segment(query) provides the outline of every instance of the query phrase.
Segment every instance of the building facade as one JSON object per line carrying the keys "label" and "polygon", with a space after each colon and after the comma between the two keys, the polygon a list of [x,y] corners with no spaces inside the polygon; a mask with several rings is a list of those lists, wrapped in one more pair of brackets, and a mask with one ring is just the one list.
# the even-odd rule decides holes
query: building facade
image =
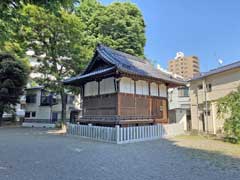
{"label": "building facade", "polygon": [[190,89],[192,124],[192,129],[198,131],[202,132],[206,132],[214,134],[219,133],[223,131],[224,120],[219,118],[217,115],[217,108],[216,103],[218,99],[227,95],[231,92],[237,89],[240,85],[240,60],[238,62],[221,67],[202,74],[197,77],[193,78],[190,82]]}
{"label": "building facade", "polygon": [[97,125],[108,125],[112,126],[117,125],[126,126],[159,123],[168,123],[168,87],[173,87],[184,84],[184,82],[154,68],[152,64],[148,61],[110,48],[102,45],[98,45],[93,58],[84,72],[84,73],[78,76],[65,80],[65,85],[68,85],[80,87],[82,91],[83,107],[83,117],[79,119],[79,123],[89,123]]}
{"label": "building facade", "polygon": [[191,129],[191,111],[189,89],[189,85],[186,85],[188,86],[184,86],[175,88],[169,88],[168,93],[169,111],[169,119],[171,123],[177,123],[181,122],[184,123],[184,129],[190,131]]}
{"label": "building facade", "polygon": [[[61,120],[61,109],[62,111],[61,103],[61,99],[60,95],[55,94],[51,93],[50,92],[45,90],[43,87],[39,86],[40,87],[27,88],[25,91],[25,101],[22,101],[21,106],[21,108],[25,110],[25,115],[24,122],[49,123],[54,123],[60,120]],[[71,112],[78,110],[80,111],[80,98],[81,97],[70,94],[67,95],[66,104],[66,118],[68,122],[70,120]]]}
{"label": "building facade", "polygon": [[185,55],[181,52],[178,52],[175,58],[175,59],[170,60],[168,64],[168,70],[173,73],[181,76],[185,79],[187,80],[192,78],[200,72],[199,69],[199,61],[198,57],[194,56],[183,56]]}

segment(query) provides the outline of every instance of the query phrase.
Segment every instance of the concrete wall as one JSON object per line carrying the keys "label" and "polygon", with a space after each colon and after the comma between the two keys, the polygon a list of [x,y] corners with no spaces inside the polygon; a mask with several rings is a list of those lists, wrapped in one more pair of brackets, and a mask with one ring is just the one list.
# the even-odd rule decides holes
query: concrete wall
{"label": "concrete wall", "polygon": [[178,88],[169,88],[168,93],[169,109],[170,110],[180,108],[186,109],[190,109],[190,97],[179,97],[178,92]]}
{"label": "concrete wall", "polygon": [[[217,112],[216,101],[220,98],[225,96],[231,92],[238,89],[237,88],[240,84],[240,68],[231,70],[206,77],[205,79],[197,80],[191,82],[190,87],[191,108],[192,128],[194,130],[203,131],[203,124],[205,124],[205,130],[211,133],[215,134],[222,131],[223,129],[224,120],[217,118]],[[206,87],[207,83],[212,85],[212,91],[210,92],[207,91]],[[206,111],[206,99],[208,103],[207,107],[211,114],[207,115],[203,112]],[[199,89],[198,86],[202,83],[203,89]],[[201,118],[201,114],[203,114],[203,118]],[[206,91],[206,96],[204,95]]]}
{"label": "concrete wall", "polygon": [[184,124],[184,129],[186,132],[187,128],[187,111],[189,110],[185,109],[173,109],[175,110],[170,110],[169,113],[169,122],[172,123],[180,123]]}

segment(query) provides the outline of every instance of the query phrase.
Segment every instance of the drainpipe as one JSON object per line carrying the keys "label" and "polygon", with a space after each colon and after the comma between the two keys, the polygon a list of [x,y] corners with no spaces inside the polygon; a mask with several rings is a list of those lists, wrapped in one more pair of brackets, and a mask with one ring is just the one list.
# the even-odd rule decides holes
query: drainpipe
{"label": "drainpipe", "polygon": [[208,109],[207,94],[207,90],[206,79],[204,79],[203,84],[204,89],[205,103],[205,107],[206,111],[205,114],[206,126],[206,130],[208,134],[208,129],[209,131],[208,126]]}

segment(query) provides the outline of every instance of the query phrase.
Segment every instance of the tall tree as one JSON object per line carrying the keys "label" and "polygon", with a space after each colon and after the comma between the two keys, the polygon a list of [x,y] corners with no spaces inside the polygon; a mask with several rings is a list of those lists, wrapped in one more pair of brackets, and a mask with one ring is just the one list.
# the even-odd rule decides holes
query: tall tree
{"label": "tall tree", "polygon": [[65,9],[65,10],[70,12],[74,10],[74,6],[78,4],[79,4],[79,0],[4,0],[0,1],[0,52],[5,52],[12,53],[16,55],[20,58],[24,58],[25,54],[25,47],[21,45],[22,39],[19,39],[18,33],[20,29],[22,21],[20,20],[22,20],[21,13],[20,15],[19,10],[23,8],[24,5],[29,4],[33,4],[37,6],[42,7],[49,10],[50,11],[57,14],[60,9]]}
{"label": "tall tree", "polygon": [[76,13],[82,20],[86,24],[85,29],[88,35],[89,43],[93,44],[93,48],[99,42],[103,43],[111,47],[124,52],[143,57],[144,55],[144,48],[146,39],[145,36],[145,26],[144,22],[143,17],[140,10],[133,4],[128,2],[122,3],[117,2],[106,6],[101,5],[98,1],[94,0],[81,0],[80,5],[76,9]]}
{"label": "tall tree", "polygon": [[35,79],[39,84],[44,85],[49,89],[61,95],[62,103],[62,121],[65,121],[66,117],[66,97],[65,88],[62,83],[64,79],[80,72],[85,66],[90,55],[88,47],[85,40],[85,35],[83,31],[84,25],[78,17],[73,14],[69,13],[64,10],[59,10],[57,14],[47,9],[34,5],[27,4],[22,7],[21,14],[24,19],[22,23],[20,34],[27,48],[35,53],[34,57],[39,62],[38,66],[34,67],[34,71],[38,72],[41,76]]}
{"label": "tall tree", "polygon": [[20,61],[16,60],[13,56],[6,54],[0,54],[0,127],[2,123],[2,117],[4,112],[7,112],[14,109],[14,106],[19,102],[19,98],[23,93],[23,89],[25,86],[27,82],[28,76],[28,71],[27,66]]}

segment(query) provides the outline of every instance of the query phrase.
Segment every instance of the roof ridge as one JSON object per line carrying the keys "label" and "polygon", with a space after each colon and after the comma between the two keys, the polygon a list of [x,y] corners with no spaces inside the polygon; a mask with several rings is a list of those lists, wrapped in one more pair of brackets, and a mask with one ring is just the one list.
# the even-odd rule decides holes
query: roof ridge
{"label": "roof ridge", "polygon": [[[102,46],[103,48],[107,48],[113,51],[113,52],[117,52],[119,54],[123,54],[127,56],[133,57],[133,59],[131,59],[139,62],[145,62],[149,63],[149,60],[147,59],[135,56],[128,53],[117,50],[103,44],[98,44],[98,46]],[[136,60],[137,59],[139,60]]]}
{"label": "roof ridge", "polygon": [[210,70],[206,72],[203,73],[205,73],[209,72],[223,68],[236,64],[240,63],[240,61],[237,61],[235,62],[221,66]]}
{"label": "roof ridge", "polygon": [[206,77],[210,75],[212,75],[218,73],[219,73],[233,69],[238,68],[240,67],[240,61],[238,61],[231,63],[214,69],[212,69],[206,72],[202,72],[198,75],[192,78],[190,81],[193,80],[202,79],[200,78]]}

